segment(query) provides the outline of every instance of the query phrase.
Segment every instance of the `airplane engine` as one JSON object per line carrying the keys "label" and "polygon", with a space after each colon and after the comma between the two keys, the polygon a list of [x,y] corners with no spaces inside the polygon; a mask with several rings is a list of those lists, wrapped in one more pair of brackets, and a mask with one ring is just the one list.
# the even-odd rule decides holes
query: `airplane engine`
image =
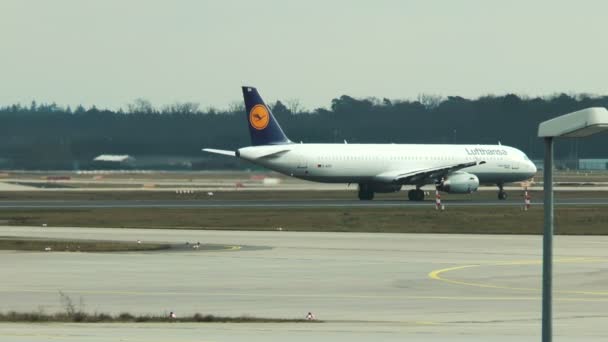
{"label": "airplane engine", "polygon": [[402,185],[398,184],[375,183],[372,183],[371,186],[371,190],[376,193],[389,193],[396,192],[401,190]]}
{"label": "airplane engine", "polygon": [[459,172],[450,174],[447,178],[437,185],[437,190],[449,193],[462,194],[471,193],[477,191],[479,184],[479,180],[476,175],[464,172]]}

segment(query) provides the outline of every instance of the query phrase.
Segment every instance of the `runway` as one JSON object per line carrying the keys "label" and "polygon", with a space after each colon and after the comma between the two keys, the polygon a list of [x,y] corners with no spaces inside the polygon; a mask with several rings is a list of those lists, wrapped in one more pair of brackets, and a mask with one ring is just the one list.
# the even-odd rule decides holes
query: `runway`
{"label": "runway", "polygon": [[[45,341],[51,339],[67,341],[90,341],[126,339],[133,341],[237,341],[245,339],[255,341],[311,340],[332,341],[339,339],[396,341],[405,339],[432,341],[537,341],[540,337],[540,318],[541,236],[389,234],[156,230],[77,228],[0,227],[0,236],[61,237],[89,239],[158,241],[180,243],[187,241],[254,247],[231,251],[163,253],[57,253],[0,251],[0,282],[1,310],[61,310],[57,291],[62,291],[77,299],[82,297],[87,311],[112,312],[159,313],[173,311],[182,314],[198,312],[222,315],[249,315],[263,317],[291,318],[302,317],[310,310],[326,322],[318,324],[132,324],[107,325],[46,324],[42,325],[0,324],[0,341]],[[608,339],[606,306],[608,302],[608,270],[607,237],[557,236],[555,240],[555,336],[561,341],[591,341]]]}
{"label": "runway", "polygon": [[[223,200],[205,199],[207,200],[30,200],[0,201],[0,209],[47,209],[110,208],[309,208],[332,207],[336,208],[349,207],[425,207],[434,205],[434,200],[419,202],[404,200],[378,200],[370,201],[348,200],[326,200],[320,199],[308,200]],[[509,200],[505,201],[481,199],[482,200],[444,200],[442,204],[452,206],[520,206],[524,203],[520,200]],[[608,197],[604,198],[580,198],[556,199],[556,206],[587,206],[608,205]],[[543,205],[542,199],[531,200],[531,205]]]}

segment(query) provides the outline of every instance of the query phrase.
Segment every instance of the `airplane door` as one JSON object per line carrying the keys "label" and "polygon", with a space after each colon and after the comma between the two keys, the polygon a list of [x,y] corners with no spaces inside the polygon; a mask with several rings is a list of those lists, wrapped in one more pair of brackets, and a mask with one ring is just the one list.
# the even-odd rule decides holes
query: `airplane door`
{"label": "airplane door", "polygon": [[513,161],[512,164],[512,169],[519,169],[520,166],[518,161]]}

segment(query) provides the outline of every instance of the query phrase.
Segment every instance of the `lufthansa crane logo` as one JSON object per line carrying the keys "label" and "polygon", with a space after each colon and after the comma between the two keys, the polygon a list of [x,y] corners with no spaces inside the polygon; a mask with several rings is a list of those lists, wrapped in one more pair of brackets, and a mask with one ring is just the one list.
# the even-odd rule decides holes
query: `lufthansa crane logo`
{"label": "lufthansa crane logo", "polygon": [[270,119],[270,115],[266,107],[259,104],[254,106],[251,110],[249,114],[249,119],[251,126],[258,130],[262,130],[267,127]]}

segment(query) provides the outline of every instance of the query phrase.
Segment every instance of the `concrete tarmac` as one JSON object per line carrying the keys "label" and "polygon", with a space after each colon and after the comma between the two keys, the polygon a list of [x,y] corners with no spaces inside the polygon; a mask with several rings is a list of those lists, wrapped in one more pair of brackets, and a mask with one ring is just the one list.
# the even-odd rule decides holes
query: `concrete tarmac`
{"label": "concrete tarmac", "polygon": [[[0,324],[0,341],[103,341],[112,340],[145,341],[279,341],[392,340],[457,341],[536,341],[540,339],[541,236],[385,234],[360,233],[256,232],[18,227],[0,227],[0,236],[20,236],[83,239],[163,241],[176,243],[197,242],[248,247],[222,251],[195,252],[100,253],[22,252],[0,251],[0,310],[34,311],[41,308],[48,312],[61,310],[58,291],[66,293],[77,302],[82,297],[86,311],[166,314],[171,310],[183,315],[197,312],[231,316],[246,314],[259,317],[298,318],[310,311],[326,322],[318,324]],[[559,341],[608,341],[608,291],[605,286],[608,282],[608,237],[556,236],[555,241],[555,333]]]}
{"label": "concrete tarmac", "polygon": [[[421,202],[405,200],[375,200],[371,201],[349,200],[325,200],[321,199],[309,200],[223,200],[206,199],[208,200],[25,200],[11,201],[4,200],[0,201],[0,209],[63,209],[92,208],[308,208],[331,207],[339,208],[350,207],[421,207],[434,205],[434,199],[429,199]],[[504,201],[483,199],[477,200],[442,200],[443,205],[456,206],[523,206],[522,199],[513,199]],[[604,198],[580,198],[556,199],[555,203],[559,206],[575,206],[608,205],[608,197]],[[532,205],[543,205],[542,199],[531,200]]]}

